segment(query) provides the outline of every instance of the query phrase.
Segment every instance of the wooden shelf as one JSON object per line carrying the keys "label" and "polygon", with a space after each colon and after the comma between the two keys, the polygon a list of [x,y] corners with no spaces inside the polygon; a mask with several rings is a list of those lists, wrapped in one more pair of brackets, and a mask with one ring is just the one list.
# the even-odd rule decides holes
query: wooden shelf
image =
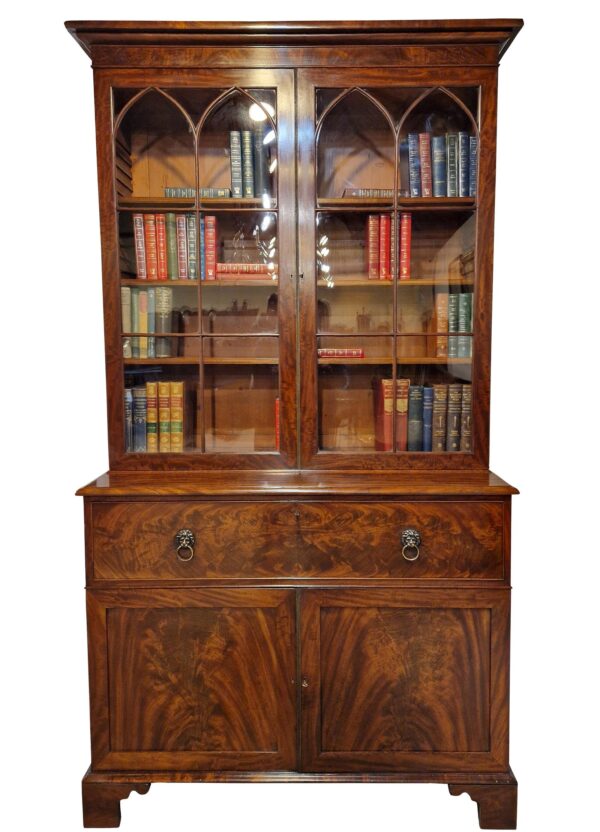
{"label": "wooden shelf", "polygon": [[[408,280],[397,280],[398,287],[405,288],[411,286],[439,286],[474,285],[474,278],[464,278],[433,279],[421,279],[415,278]],[[353,277],[351,278],[339,278],[336,282],[335,277],[333,288],[370,286],[373,287],[389,287],[393,286],[394,280],[386,280],[370,279],[363,277]],[[329,288],[325,280],[320,277],[317,281],[318,288]]]}
{"label": "wooden shelf", "polygon": [[[200,360],[199,357],[181,356],[177,357],[153,358],[126,358],[122,360],[125,366],[145,365],[185,365],[194,364],[198,365]],[[156,337],[156,334],[149,336],[145,335],[141,337]],[[159,337],[168,337],[161,334]]]}
{"label": "wooden shelf", "polygon": [[[469,197],[419,197],[407,198],[403,197],[398,200],[398,210],[411,210],[424,211],[472,210],[477,207],[475,198]],[[371,208],[389,212],[393,210],[393,198],[345,197],[338,198],[325,198],[317,200],[317,210],[366,210]]]}
{"label": "wooden shelf", "polygon": [[[194,198],[138,197],[121,197],[118,201],[117,210],[131,211],[140,210],[175,211],[179,210],[194,211],[197,203]],[[275,212],[278,207],[275,200],[271,206],[265,207],[261,198],[206,198],[199,201],[200,210],[221,209],[248,209]]]}
{"label": "wooden shelf", "polygon": [[[370,365],[393,364],[393,357],[382,357],[348,358],[341,357],[337,358],[318,358],[319,365]],[[462,358],[414,357],[401,357],[399,356],[396,363],[404,365],[442,365],[465,364],[471,364],[472,360],[470,357]]]}
{"label": "wooden shelf", "polygon": [[277,365],[279,362],[278,358],[254,357],[204,357],[204,365]]}
{"label": "wooden shelf", "polygon": [[258,287],[263,286],[272,287],[278,287],[278,279],[262,278],[258,279],[242,278],[235,278],[230,279],[202,280],[168,280],[164,281],[150,280],[142,280],[134,278],[121,278],[121,285],[144,288],[165,287],[196,287],[201,283],[203,287],[210,286],[229,286],[234,287],[253,286]]}
{"label": "wooden shelf", "polygon": [[265,286],[266,287],[278,287],[278,278],[272,279],[267,277],[255,279],[251,278],[236,277],[234,278],[218,278],[214,280],[207,280],[201,281],[203,287],[223,286],[238,287],[252,286],[257,287]]}
{"label": "wooden shelf", "polygon": [[197,287],[200,281],[188,279],[186,280],[148,280],[133,278],[121,278],[121,286],[133,286],[143,288],[169,287]]}

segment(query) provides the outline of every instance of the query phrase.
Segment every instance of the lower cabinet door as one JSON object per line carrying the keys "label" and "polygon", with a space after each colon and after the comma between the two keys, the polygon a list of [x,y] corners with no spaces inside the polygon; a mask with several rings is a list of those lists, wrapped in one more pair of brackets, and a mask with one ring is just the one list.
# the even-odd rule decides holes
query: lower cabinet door
{"label": "lower cabinet door", "polygon": [[508,768],[508,686],[509,590],[365,589],[341,590],[302,590],[301,597],[302,730],[302,766],[304,771],[377,772],[501,771]]}
{"label": "lower cabinet door", "polygon": [[294,591],[263,589],[88,590],[89,649],[92,728],[92,767],[97,770],[259,770],[292,769],[296,766],[295,599]]}

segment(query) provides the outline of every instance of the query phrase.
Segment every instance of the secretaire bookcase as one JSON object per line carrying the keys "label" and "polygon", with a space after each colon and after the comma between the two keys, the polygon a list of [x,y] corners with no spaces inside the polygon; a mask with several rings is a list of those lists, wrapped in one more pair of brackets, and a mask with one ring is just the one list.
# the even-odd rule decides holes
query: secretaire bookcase
{"label": "secretaire bookcase", "polygon": [[118,826],[121,799],[156,782],[438,782],[477,801],[482,828],[515,828],[517,787],[508,759],[511,487],[488,469],[497,85],[498,61],[523,24],[519,19],[442,21],[245,23],[69,22],[66,27],[92,59],[95,86],[110,470],[78,492],[84,497],[92,762],[83,780],[84,826]]}

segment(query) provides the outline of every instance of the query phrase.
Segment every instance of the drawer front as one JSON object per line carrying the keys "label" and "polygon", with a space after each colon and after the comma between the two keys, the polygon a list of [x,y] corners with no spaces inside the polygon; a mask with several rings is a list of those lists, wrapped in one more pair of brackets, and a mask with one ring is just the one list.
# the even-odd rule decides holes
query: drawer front
{"label": "drawer front", "polygon": [[[502,579],[504,575],[503,554],[504,504],[500,501],[353,502],[331,501],[326,502],[156,501],[92,502],[90,540],[95,580],[266,579],[345,578],[460,579]],[[190,529],[195,536],[194,556],[185,562],[178,558],[174,538],[179,529]],[[422,536],[417,558],[409,561],[402,554],[401,532],[412,527]],[[414,558],[418,551],[407,548],[406,557]],[[179,553],[187,558],[191,550],[184,549]]]}

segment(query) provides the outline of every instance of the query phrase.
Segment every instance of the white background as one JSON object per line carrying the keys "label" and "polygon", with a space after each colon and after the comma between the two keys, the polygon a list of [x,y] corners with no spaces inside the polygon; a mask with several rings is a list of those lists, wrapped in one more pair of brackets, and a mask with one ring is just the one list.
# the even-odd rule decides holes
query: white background
{"label": "white background", "polygon": [[[106,420],[92,78],[88,59],[62,26],[64,19],[244,19],[249,13],[265,19],[360,19],[367,12],[379,18],[524,17],[526,25],[502,61],[500,76],[493,345],[491,467],[522,490],[514,502],[511,764],[520,782],[519,825],[522,831],[597,828],[598,682],[599,504],[597,483],[599,422],[598,378],[600,185],[597,8],[585,2],[425,2],[407,3],[305,0],[300,4],[121,2],[61,2],[13,5],[3,8],[1,165],[1,409],[2,537],[2,713],[1,752],[4,829],[72,831],[81,828],[80,780],[89,763],[82,505],[73,490],[107,469]],[[476,806],[465,796],[451,799],[443,786],[345,785],[154,785],[147,796],[134,795],[121,805],[126,830],[198,829],[291,832],[332,829],[476,830]]]}

